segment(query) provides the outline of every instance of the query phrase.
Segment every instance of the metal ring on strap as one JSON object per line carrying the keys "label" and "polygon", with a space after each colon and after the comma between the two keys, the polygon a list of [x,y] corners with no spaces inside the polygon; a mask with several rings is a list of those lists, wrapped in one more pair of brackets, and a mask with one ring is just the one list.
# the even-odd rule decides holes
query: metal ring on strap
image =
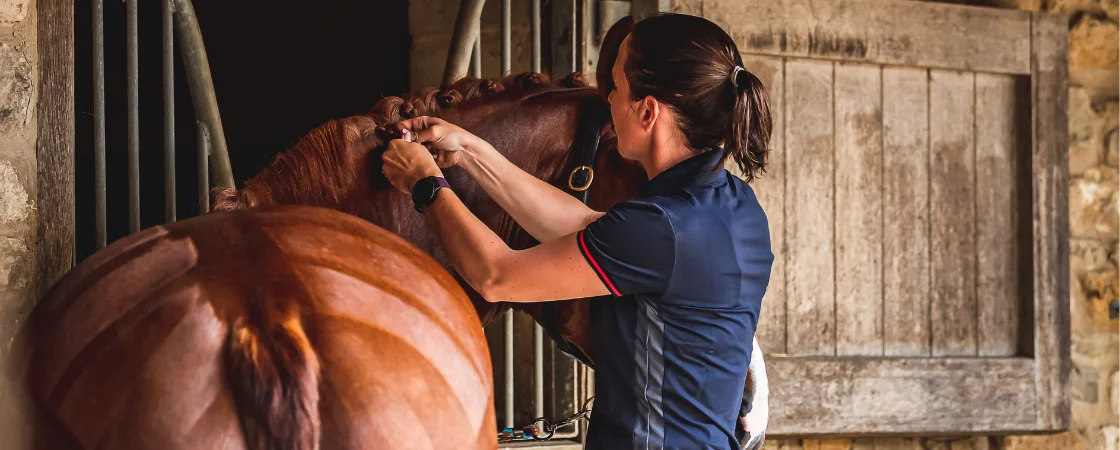
{"label": "metal ring on strap", "polygon": [[[591,185],[593,180],[594,174],[592,167],[584,165],[573,168],[569,176],[568,183],[568,188],[576,192],[581,192],[587,190]],[[574,186],[574,177],[579,170],[586,170],[588,174],[587,182],[582,186]]]}

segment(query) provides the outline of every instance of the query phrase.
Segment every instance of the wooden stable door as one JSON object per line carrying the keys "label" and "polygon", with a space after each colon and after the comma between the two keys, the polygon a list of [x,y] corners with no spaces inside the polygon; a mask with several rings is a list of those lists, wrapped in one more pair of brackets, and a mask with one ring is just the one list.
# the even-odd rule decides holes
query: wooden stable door
{"label": "wooden stable door", "polygon": [[753,184],[769,217],[776,262],[764,302],[758,337],[766,354],[771,384],[771,434],[785,436],[1027,432],[1066,429],[1070,424],[1066,125],[1066,18],[1026,12],[889,0],[703,0],[677,4],[677,10],[706,17],[727,28],[740,47],[747,69],[758,75],[769,90],[774,121],[773,150],[766,175]]}

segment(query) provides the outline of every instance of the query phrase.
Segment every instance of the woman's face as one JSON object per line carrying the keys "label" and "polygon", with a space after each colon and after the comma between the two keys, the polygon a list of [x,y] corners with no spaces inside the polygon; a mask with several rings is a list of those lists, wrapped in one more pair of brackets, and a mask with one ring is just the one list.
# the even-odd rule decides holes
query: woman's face
{"label": "woman's face", "polygon": [[632,100],[630,87],[623,68],[628,57],[630,36],[626,36],[622,43],[612,69],[611,74],[615,87],[608,96],[611,108],[611,113],[618,141],[618,150],[623,157],[633,160],[641,160],[641,152],[649,146],[650,133],[643,127],[642,120],[643,111],[642,102]]}

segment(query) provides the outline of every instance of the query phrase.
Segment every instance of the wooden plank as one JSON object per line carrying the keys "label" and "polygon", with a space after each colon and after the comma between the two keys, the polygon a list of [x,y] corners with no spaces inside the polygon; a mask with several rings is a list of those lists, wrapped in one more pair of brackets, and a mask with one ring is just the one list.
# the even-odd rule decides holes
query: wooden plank
{"label": "wooden plank", "polygon": [[883,355],[883,294],[882,239],[883,233],[882,196],[882,113],[881,70],[879,66],[836,63],[835,69],[834,98],[836,221],[835,229],[836,273],[836,355]]}
{"label": "wooden plank", "polygon": [[884,354],[888,356],[928,356],[930,351],[929,306],[929,123],[928,116],[929,92],[928,71],[922,69],[885,67],[883,71],[883,130],[884,150],[883,199],[884,233],[883,238],[884,314]]}
{"label": "wooden plank", "polygon": [[975,160],[973,124],[974,103],[974,78],[971,73],[930,70],[930,215],[932,356],[961,355],[976,355],[976,317],[975,188]]}
{"label": "wooden plank", "polygon": [[[784,92],[783,61],[779,58],[749,55],[742,55],[745,68],[760,78],[770,96],[770,106],[773,123],[771,140],[766,172],[751,184],[766,214],[770,228],[771,248],[775,255],[768,287],[764,299],[756,335],[765,353],[786,353],[786,286],[785,265],[786,255],[784,209],[785,169],[783,96]],[[739,175],[737,166],[729,159],[728,169]]]}
{"label": "wooden plank", "polygon": [[783,375],[771,378],[770,394],[783,401],[771,403],[771,417],[768,437],[775,439],[792,436],[811,438],[826,436],[831,438],[865,436],[870,433],[883,434],[991,433],[1029,431],[1036,426],[1034,383],[1035,362],[1027,358],[837,358],[772,357],[767,359],[768,371]]}
{"label": "wooden plank", "polygon": [[787,353],[794,355],[833,355],[835,351],[834,282],[834,209],[832,103],[832,63],[806,60],[787,60],[785,67],[785,123],[793,122],[813,125],[786,127],[785,141],[789,164],[786,168],[787,191],[785,224],[787,248],[786,274],[787,298]]}
{"label": "wooden plank", "polygon": [[1067,23],[1064,16],[1034,13],[1032,42],[1032,91],[1033,143],[1031,160],[1034,281],[1034,339],[1035,359],[1038,364],[1035,387],[1039,397],[1035,410],[1038,415],[1038,428],[1048,430],[1065,430],[1071,425],[1070,386],[1069,382],[1070,362],[1068,175],[1067,113],[1068,49]]}
{"label": "wooden plank", "polygon": [[914,439],[891,438],[887,439],[877,439],[875,442],[875,450],[921,450],[921,447],[918,441]]}
{"label": "wooden plank", "polygon": [[36,208],[38,217],[36,259],[38,263],[36,297],[40,297],[74,265],[75,219],[74,147],[75,137],[74,85],[74,3],[62,0],[41,0],[37,6],[37,46],[41,49],[51,49],[40,53],[37,119],[37,146],[36,150],[38,195]]}
{"label": "wooden plank", "polygon": [[787,0],[771,2],[751,2],[716,0],[703,0],[703,15],[727,30],[742,52],[798,57],[808,57],[857,62],[1016,74],[1028,74],[1030,70],[1030,12],[895,0]]}
{"label": "wooden plank", "polygon": [[1026,130],[1019,130],[1017,125],[1023,123],[1016,117],[1026,112],[1025,108],[1017,108],[1016,77],[1006,75],[976,74],[976,179],[977,261],[978,265],[977,292],[978,311],[977,342],[979,356],[1012,356],[1016,353],[1018,341],[1018,307],[1020,296],[1018,277],[1018,190],[1016,186],[1017,162],[1023,139],[1017,137]]}
{"label": "wooden plank", "polygon": [[850,450],[876,450],[874,440],[868,439],[856,439],[851,442]]}

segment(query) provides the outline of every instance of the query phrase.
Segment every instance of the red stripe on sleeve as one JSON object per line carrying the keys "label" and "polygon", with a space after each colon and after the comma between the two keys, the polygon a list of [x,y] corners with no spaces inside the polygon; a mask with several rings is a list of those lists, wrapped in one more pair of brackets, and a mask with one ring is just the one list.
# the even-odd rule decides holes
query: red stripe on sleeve
{"label": "red stripe on sleeve", "polygon": [[614,296],[621,296],[620,292],[618,291],[589,251],[584,240],[584,231],[578,232],[581,249],[586,258],[591,262],[593,267],[607,286]]}

